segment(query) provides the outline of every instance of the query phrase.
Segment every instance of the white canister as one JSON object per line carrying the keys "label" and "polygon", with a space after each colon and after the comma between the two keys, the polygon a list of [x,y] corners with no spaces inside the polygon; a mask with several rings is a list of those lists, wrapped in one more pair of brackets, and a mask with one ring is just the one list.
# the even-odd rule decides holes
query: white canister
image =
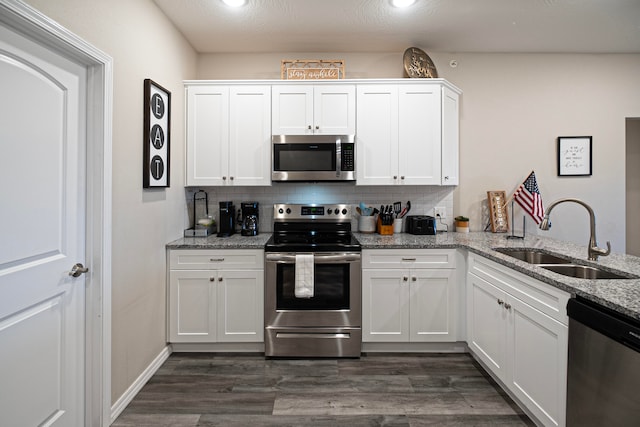
{"label": "white canister", "polygon": [[395,218],[393,224],[393,230],[394,234],[402,233],[403,231],[403,218]]}
{"label": "white canister", "polygon": [[376,230],[376,218],[373,214],[372,216],[360,216],[358,222],[358,230],[363,233],[374,233]]}

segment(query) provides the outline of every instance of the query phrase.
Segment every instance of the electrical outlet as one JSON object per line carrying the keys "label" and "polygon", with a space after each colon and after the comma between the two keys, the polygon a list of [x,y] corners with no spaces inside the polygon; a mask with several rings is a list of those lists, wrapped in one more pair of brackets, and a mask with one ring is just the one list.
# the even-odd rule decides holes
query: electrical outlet
{"label": "electrical outlet", "polygon": [[446,218],[446,209],[443,207],[434,207],[434,217],[439,217],[442,219]]}

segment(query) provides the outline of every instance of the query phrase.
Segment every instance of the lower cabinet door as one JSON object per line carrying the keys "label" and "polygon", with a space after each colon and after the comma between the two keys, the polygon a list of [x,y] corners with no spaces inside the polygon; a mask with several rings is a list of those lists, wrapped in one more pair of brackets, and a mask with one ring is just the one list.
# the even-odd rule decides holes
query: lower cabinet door
{"label": "lower cabinet door", "polygon": [[504,308],[506,293],[473,274],[468,274],[467,283],[467,341],[470,348],[501,381],[506,381],[507,373],[506,363],[507,349],[507,312]]}
{"label": "lower cabinet door", "polygon": [[455,269],[411,269],[409,283],[410,291],[410,327],[410,342],[451,342],[457,340],[456,327],[457,310],[456,287],[454,282],[455,274]]}
{"label": "lower cabinet door", "polygon": [[565,421],[568,327],[515,298],[509,298],[507,307],[509,312],[508,345],[508,358],[512,365],[507,386],[534,414],[546,426],[565,426]]}
{"label": "lower cabinet door", "polygon": [[409,272],[396,269],[374,269],[370,270],[364,269],[362,277],[363,316],[362,322],[363,342],[409,342],[409,309],[408,305],[409,291]]}
{"label": "lower cabinet door", "polygon": [[264,335],[264,270],[239,270],[235,271],[223,270],[218,272],[219,278],[216,283],[218,304],[217,309],[217,337],[219,342],[262,342]]}
{"label": "lower cabinet door", "polygon": [[169,342],[183,343],[187,342],[196,343],[209,343],[217,341],[215,310],[217,303],[217,297],[215,285],[218,273],[214,271],[194,270],[171,270],[169,276],[169,301],[168,338]]}

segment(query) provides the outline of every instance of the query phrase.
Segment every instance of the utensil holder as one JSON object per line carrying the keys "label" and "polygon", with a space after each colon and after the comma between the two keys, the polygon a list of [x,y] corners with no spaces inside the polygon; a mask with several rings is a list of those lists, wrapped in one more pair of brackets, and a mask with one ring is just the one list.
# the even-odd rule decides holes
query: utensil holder
{"label": "utensil holder", "polygon": [[376,233],[376,216],[360,216],[358,223],[358,230],[363,233]]}
{"label": "utensil holder", "polygon": [[403,231],[403,218],[395,218],[394,221],[393,225],[393,229],[394,233],[402,233]]}

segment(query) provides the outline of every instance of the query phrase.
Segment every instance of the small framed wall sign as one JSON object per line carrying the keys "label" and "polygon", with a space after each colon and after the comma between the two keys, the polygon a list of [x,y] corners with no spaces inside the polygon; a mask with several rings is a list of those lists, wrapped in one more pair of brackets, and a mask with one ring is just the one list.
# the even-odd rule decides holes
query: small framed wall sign
{"label": "small framed wall sign", "polygon": [[144,79],[144,98],[143,165],[143,188],[170,187],[170,115],[171,93],[150,79]]}
{"label": "small framed wall sign", "polygon": [[570,136],[568,137],[558,137],[558,176],[588,176],[592,175],[592,136]]}

